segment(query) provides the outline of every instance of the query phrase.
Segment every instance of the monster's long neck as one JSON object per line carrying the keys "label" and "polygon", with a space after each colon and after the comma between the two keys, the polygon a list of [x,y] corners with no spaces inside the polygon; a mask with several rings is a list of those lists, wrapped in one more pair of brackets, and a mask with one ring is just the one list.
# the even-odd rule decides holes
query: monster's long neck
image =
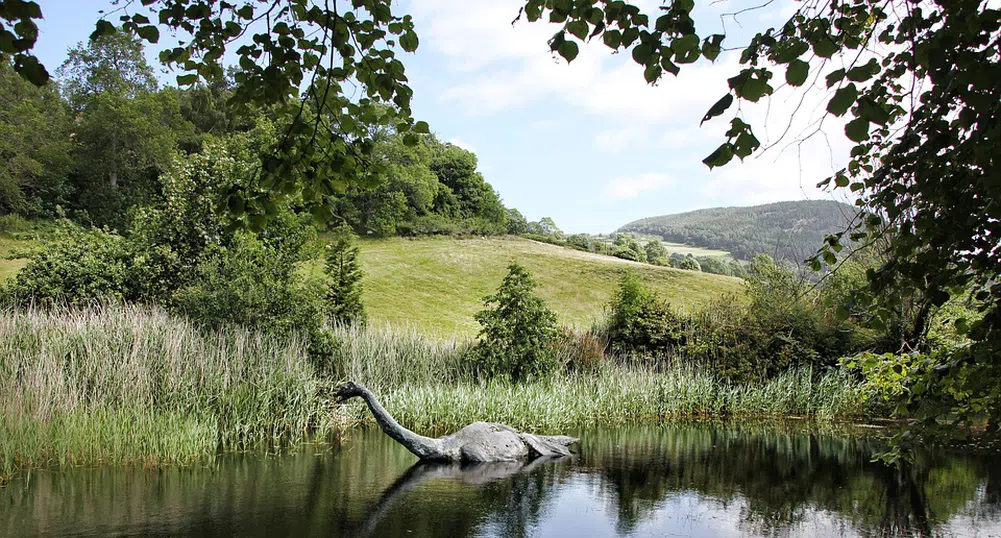
{"label": "monster's long neck", "polygon": [[401,426],[380,404],[373,393],[366,389],[362,389],[361,396],[365,401],[383,431],[410,451],[423,460],[441,460],[448,459],[443,451],[439,440],[421,436]]}

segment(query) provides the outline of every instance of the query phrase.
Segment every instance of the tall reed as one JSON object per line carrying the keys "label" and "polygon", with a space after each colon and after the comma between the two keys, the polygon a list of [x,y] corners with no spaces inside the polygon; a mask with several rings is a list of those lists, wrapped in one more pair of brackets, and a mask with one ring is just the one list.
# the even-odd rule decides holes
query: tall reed
{"label": "tall reed", "polygon": [[[554,431],[562,428],[674,417],[744,416],[803,416],[826,419],[847,418],[868,414],[862,382],[840,371],[816,372],[809,368],[790,370],[762,383],[738,383],[713,375],[709,369],[670,360],[654,369],[635,364],[618,364],[609,358],[587,370],[565,372],[517,385],[501,380],[478,381],[468,367],[465,352],[470,344],[459,341],[431,341],[414,330],[402,331],[356,327],[337,331],[342,344],[339,359],[341,376],[364,384],[382,397],[384,406],[402,423],[425,432],[437,432],[458,428],[477,420],[500,421],[518,428]],[[367,418],[365,407],[356,403],[351,409],[354,418]]]}
{"label": "tall reed", "polygon": [[324,382],[315,371],[300,340],[281,340],[235,327],[207,332],[157,309],[129,306],[107,306],[72,310],[6,309],[0,315],[0,475],[18,466],[85,461],[179,461],[214,453],[218,446],[242,446],[301,437],[318,424],[331,419]]}
{"label": "tall reed", "polygon": [[[688,417],[765,417],[798,416],[827,419],[856,417],[867,413],[859,382],[835,371],[816,377],[809,369],[790,371],[762,384],[738,385],[692,369],[679,368],[661,372],[611,367],[597,374],[575,374],[552,377],[523,384],[491,381],[481,383],[465,381],[454,384],[407,385],[383,394],[383,404],[401,423],[426,433],[456,429],[478,420],[501,422],[520,429],[548,432],[597,425]],[[361,408],[355,408],[355,413],[365,413]]]}
{"label": "tall reed", "polygon": [[370,326],[337,326],[333,328],[339,344],[335,367],[327,372],[334,377],[342,377],[364,384],[372,390],[379,392],[415,385],[447,385],[470,380],[472,375],[467,358],[470,345],[470,341],[455,339],[436,339],[430,338],[413,327]]}

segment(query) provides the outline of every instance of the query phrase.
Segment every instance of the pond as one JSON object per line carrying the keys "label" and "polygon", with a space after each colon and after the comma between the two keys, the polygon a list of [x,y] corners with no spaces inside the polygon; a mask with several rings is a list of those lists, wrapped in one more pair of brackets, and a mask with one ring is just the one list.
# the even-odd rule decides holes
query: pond
{"label": "pond", "polygon": [[928,452],[904,472],[870,461],[880,442],[851,427],[819,427],[800,424],[677,424],[669,423],[575,431],[582,439],[577,457],[555,461],[470,467],[415,464],[416,459],[377,430],[366,428],[351,431],[339,443],[302,445],[291,455],[224,455],[209,464],[161,469],[111,468],[35,471],[0,490],[0,535],[7,537],[48,536],[389,536],[423,537],[430,536],[593,536],[597,537],[734,536],[1001,536],[1001,458]]}

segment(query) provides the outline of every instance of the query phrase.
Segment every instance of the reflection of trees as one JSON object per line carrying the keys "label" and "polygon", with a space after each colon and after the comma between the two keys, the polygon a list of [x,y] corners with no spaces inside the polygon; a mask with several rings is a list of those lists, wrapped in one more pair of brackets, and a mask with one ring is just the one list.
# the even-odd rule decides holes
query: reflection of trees
{"label": "reflection of trees", "polygon": [[[949,519],[966,514],[997,523],[1001,518],[1001,460],[931,454],[902,471],[869,461],[875,442],[837,432],[698,424],[641,426],[598,430],[582,433],[581,455],[572,460],[480,467],[414,465],[414,458],[379,431],[354,430],[348,443],[331,447],[305,447],[294,457],[224,456],[212,466],[155,470],[109,468],[33,474],[29,487],[15,483],[0,492],[0,536],[68,535],[87,528],[125,536],[207,535],[272,536],[463,536],[493,534],[518,538],[539,527],[547,506],[556,506],[556,494],[571,481],[600,489],[621,534],[629,533],[678,495],[699,499],[699,503],[739,514],[741,526],[751,533],[777,537],[805,528],[797,524],[823,511],[863,536],[935,535]],[[334,452],[317,458],[316,451]]]}
{"label": "reflection of trees", "polygon": [[[504,536],[520,537],[537,522],[550,493],[558,489],[558,480],[567,474],[568,461],[470,467],[414,465],[416,459],[379,431],[358,430],[344,446],[302,448],[298,454],[279,458],[262,456],[222,456],[210,467],[156,469],[110,468],[34,474],[28,487],[15,484],[0,493],[0,536],[66,536],[88,528],[122,536],[372,536],[471,536],[487,522],[501,529]],[[332,451],[336,454],[317,456],[315,452]]]}
{"label": "reflection of trees", "polygon": [[861,534],[875,536],[928,536],[938,524],[964,512],[969,502],[976,500],[985,474],[988,485],[1001,470],[984,462],[942,455],[926,456],[902,471],[870,460],[878,446],[872,441],[850,436],[794,430],[721,427],[707,424],[666,425],[594,431],[582,439],[582,465],[601,476],[603,488],[616,500],[620,531],[630,531],[671,495],[690,490],[724,505],[742,501],[743,525],[763,535],[781,535],[814,510],[829,511],[850,521]]}

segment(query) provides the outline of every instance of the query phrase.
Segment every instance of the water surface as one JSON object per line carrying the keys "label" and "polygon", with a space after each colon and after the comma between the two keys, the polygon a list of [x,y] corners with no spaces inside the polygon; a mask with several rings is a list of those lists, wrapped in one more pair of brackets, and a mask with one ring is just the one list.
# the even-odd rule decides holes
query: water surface
{"label": "water surface", "polygon": [[1001,537],[1001,461],[996,458],[940,453],[923,453],[914,466],[902,471],[869,461],[880,442],[840,429],[819,430],[803,425],[662,424],[576,431],[583,440],[576,458],[517,465],[458,466],[415,464],[415,458],[375,429],[354,430],[342,443],[307,445],[288,455],[223,455],[210,464],[172,469],[106,468],[32,472],[0,490],[0,537],[48,536],[320,536],[493,537],[548,536],[645,537],[780,536],[820,538],[831,536],[932,536]]}

